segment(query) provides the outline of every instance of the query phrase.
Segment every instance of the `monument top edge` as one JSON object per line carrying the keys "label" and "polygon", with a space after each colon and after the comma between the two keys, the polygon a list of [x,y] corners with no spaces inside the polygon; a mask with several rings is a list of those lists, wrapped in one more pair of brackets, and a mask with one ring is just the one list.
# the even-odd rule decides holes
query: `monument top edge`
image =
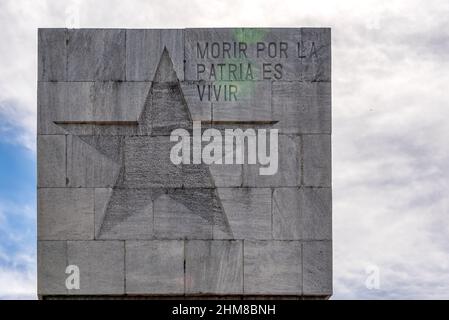
{"label": "monument top edge", "polygon": [[327,30],[329,31],[333,28],[328,26],[318,27],[312,27],[306,26],[308,27],[209,27],[187,28],[107,28],[109,27],[101,28],[69,28],[63,27],[51,28],[41,27],[37,28],[38,31],[63,30],[93,30],[91,31],[99,30],[97,31],[106,30],[195,30],[233,30],[237,29],[254,30],[323,30]]}

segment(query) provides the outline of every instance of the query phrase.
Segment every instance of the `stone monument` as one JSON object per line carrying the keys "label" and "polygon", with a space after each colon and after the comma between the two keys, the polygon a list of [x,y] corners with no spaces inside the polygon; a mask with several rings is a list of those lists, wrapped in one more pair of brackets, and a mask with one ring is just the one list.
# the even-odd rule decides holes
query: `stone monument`
{"label": "stone monument", "polygon": [[38,187],[38,293],[41,298],[111,297],[130,298],[194,297],[277,298],[328,298],[332,293],[331,140],[331,49],[330,28],[253,29],[245,28],[214,29],[38,29]]}

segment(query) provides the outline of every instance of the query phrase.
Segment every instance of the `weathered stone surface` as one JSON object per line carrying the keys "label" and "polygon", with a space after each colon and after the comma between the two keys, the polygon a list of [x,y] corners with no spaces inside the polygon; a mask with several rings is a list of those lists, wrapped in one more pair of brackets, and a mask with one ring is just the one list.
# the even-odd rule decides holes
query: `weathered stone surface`
{"label": "weathered stone surface", "polygon": [[66,42],[68,37],[67,33],[67,29],[38,29],[38,81],[67,81],[67,46]]}
{"label": "weathered stone surface", "polygon": [[209,241],[191,240],[186,242],[185,252],[186,260],[186,294],[243,294],[243,247],[241,241]]}
{"label": "weathered stone surface", "polygon": [[95,171],[92,162],[96,155],[100,157],[96,151],[76,136],[68,135],[66,139],[67,141],[67,187],[95,187]]}
{"label": "weathered stone surface", "polygon": [[332,243],[329,241],[321,241],[317,242],[305,242],[303,245],[303,289],[304,295],[319,295],[330,296],[332,293]]}
{"label": "weathered stone surface", "polygon": [[196,164],[177,165],[173,164],[170,158],[171,149],[177,142],[171,142],[169,136],[159,136],[155,137],[145,136],[135,136],[133,137],[127,137],[125,141],[125,185],[132,188],[155,187],[162,187],[181,188],[179,187],[191,188],[212,187],[213,183],[209,170],[206,165],[201,164],[195,165]]}
{"label": "weathered stone surface", "polygon": [[[115,188],[111,189],[96,189],[95,221],[96,225],[96,238],[103,239],[182,239],[186,238],[195,239],[212,239],[212,233],[213,229],[219,230],[229,236],[231,232],[227,218],[220,204],[216,190],[196,188],[184,189],[170,189],[166,190],[158,188],[144,189],[127,189]],[[183,220],[182,224],[177,222]]]}
{"label": "weathered stone surface", "polygon": [[[211,65],[205,65],[205,70],[209,72],[202,74],[198,74],[197,64],[205,64],[209,59],[201,58],[197,51],[197,43],[199,42],[203,43],[212,39],[218,42],[223,41],[232,40],[232,29],[219,29],[215,30],[207,29],[185,29],[185,79],[188,80],[209,80]],[[224,58],[216,58],[217,63],[223,63]],[[212,80],[230,80],[228,79],[216,79],[212,78]],[[225,75],[229,77],[229,73],[225,73]]]}
{"label": "weathered stone surface", "polygon": [[94,156],[90,165],[94,167],[94,187],[119,186],[123,183],[123,158],[124,138],[120,136],[79,136],[83,141],[95,149]]}
{"label": "weathered stone surface", "polygon": [[[179,84],[175,82],[173,83],[154,84],[152,88],[151,105],[142,113],[140,121],[143,122],[145,121],[151,124],[151,135],[170,135],[173,130],[181,128],[191,128],[191,117],[187,106],[183,97]],[[146,117],[148,114],[148,118],[144,120],[143,117]],[[141,135],[145,132],[141,131]]]}
{"label": "weathered stone surface", "polygon": [[187,129],[191,127],[192,123],[192,119],[181,89],[178,79],[176,75],[172,61],[169,56],[168,51],[164,49],[154,77],[150,93],[147,97],[143,110],[138,119],[139,124],[137,131],[139,135],[170,135],[173,130],[181,128]]}
{"label": "weathered stone surface", "polygon": [[126,31],[122,29],[72,29],[68,31],[68,81],[90,81],[101,80],[105,81],[120,80],[125,81],[126,51],[125,47],[126,43]]}
{"label": "weathered stone surface", "polygon": [[38,191],[38,240],[86,240],[93,239],[94,235],[94,200],[93,189],[87,188],[40,188]]}
{"label": "weathered stone surface", "polygon": [[284,240],[330,240],[332,235],[331,214],[331,190],[327,188],[275,188],[273,195],[273,235],[275,239]]}
{"label": "weathered stone surface", "polygon": [[300,72],[301,76],[301,80],[306,81],[331,82],[331,28],[301,28],[301,46],[300,53],[301,67]]}
{"label": "weathered stone surface", "polygon": [[182,172],[182,165],[176,165],[171,162],[170,157],[171,143],[168,136],[157,137],[143,136],[137,136],[133,137],[127,137],[125,141],[125,178],[124,185],[130,188],[159,187],[182,187],[184,179]]}
{"label": "weathered stone surface", "polygon": [[130,29],[126,31],[126,79],[129,81],[144,81],[153,80],[154,74],[159,63],[159,59],[164,47],[167,49],[171,59],[172,59],[177,76],[180,80],[184,80],[184,30],[180,29],[153,29],[149,30],[141,29]]}
{"label": "weathered stone surface", "polygon": [[[271,82],[267,81],[241,81],[237,82],[235,81],[231,83],[236,89],[235,100],[229,101],[225,101],[221,98],[217,101],[212,100],[212,117],[213,121],[247,121],[251,122],[262,121],[269,121],[273,120],[271,106]],[[224,90],[223,85],[232,85],[229,83],[223,83],[221,89]]]}
{"label": "weathered stone surface", "polygon": [[[154,215],[155,233],[157,238],[162,239],[182,239],[187,238],[208,239],[212,238],[212,224],[208,221],[186,207],[183,203],[171,198],[167,195],[163,195],[154,202],[155,216]],[[180,224],[175,222],[180,220],[184,221]]]}
{"label": "weathered stone surface", "polygon": [[180,82],[182,92],[185,99],[193,121],[212,121],[212,106],[211,102],[205,99],[201,100],[199,94],[199,90],[197,86],[200,85],[200,82],[186,81]]}
{"label": "weathered stone surface", "polygon": [[[239,164],[235,163],[231,164],[226,164],[226,160],[227,156],[231,157],[231,151],[226,150],[225,143],[227,137],[224,130],[221,130],[222,139],[222,152],[221,163],[213,163],[208,166],[214,183],[214,186],[219,187],[241,187],[243,182],[243,164]],[[235,142],[232,151],[232,155],[233,159],[237,156],[237,151],[241,152],[242,157],[246,157],[243,148],[239,151],[237,149]],[[203,142],[203,149],[209,142]]]}
{"label": "weathered stone surface", "polygon": [[[265,188],[217,188],[218,194],[230,225],[234,239],[272,239],[271,232],[271,189]],[[227,238],[220,233],[214,231],[214,239]]]}
{"label": "weathered stone surface", "polygon": [[122,142],[122,138],[118,136],[79,136],[67,135],[67,186],[72,187],[113,187],[117,181],[120,168],[122,163],[121,158],[120,146]]}
{"label": "weathered stone surface", "polygon": [[106,82],[94,82],[92,98],[94,107],[93,114],[93,119],[96,121],[137,121],[138,118],[144,106],[145,101],[150,89],[151,83],[149,82],[117,82],[110,81]]}
{"label": "weathered stone surface", "polygon": [[[301,71],[301,59],[298,58],[298,43],[301,43],[301,29],[278,28],[272,29],[253,29],[253,32],[247,29],[241,29],[240,34],[239,41],[249,42],[250,53],[250,57],[256,57],[250,60],[256,63],[257,74],[260,79],[268,79],[276,81],[283,80],[298,80],[303,78]],[[310,49],[310,44],[306,44],[307,48]],[[281,66],[280,72],[277,70]]]}
{"label": "weathered stone surface", "polygon": [[172,61],[173,61],[173,66],[176,73],[177,77],[180,81],[184,80],[184,30],[180,29],[161,29],[161,49],[166,48]]}
{"label": "weathered stone surface", "polygon": [[272,207],[273,223],[273,238],[281,240],[301,240],[303,237],[303,221],[304,223],[303,212],[301,209],[302,202],[301,195],[299,188],[276,188],[273,193],[273,203]]}
{"label": "weathered stone surface", "polygon": [[303,239],[310,240],[332,240],[332,192],[330,188],[300,188],[300,195],[302,203],[300,208],[303,212],[303,221],[302,225],[303,231]]}
{"label": "weathered stone surface", "polygon": [[230,82],[190,81],[182,83],[183,92],[194,120],[211,121],[247,121],[251,122],[262,121],[272,121],[271,98],[271,81],[234,81]]}
{"label": "weathered stone surface", "polygon": [[95,220],[96,238],[101,239],[149,239],[153,238],[153,223],[154,219],[153,212],[153,198],[157,196],[158,192],[151,189],[104,189],[100,188],[95,190],[95,199],[96,203],[95,210]]}
{"label": "weathered stone surface", "polygon": [[[91,97],[92,82],[38,82],[38,134],[65,134],[66,132],[62,127],[55,124],[54,121],[85,121],[93,119],[93,105]],[[92,126],[81,126],[78,132],[82,134],[92,134]]]}
{"label": "weathered stone surface", "polygon": [[37,280],[37,291],[38,295],[43,295],[48,294],[52,295],[61,294],[67,294],[67,289],[65,285],[65,281],[68,276],[65,272],[67,265],[67,241],[38,241],[37,250],[37,269],[38,273]]}
{"label": "weathered stone surface", "polygon": [[303,174],[304,180],[304,185],[309,186],[314,186],[331,187],[331,181],[332,172],[331,167],[331,139],[330,135],[303,135],[304,157],[304,170]]}
{"label": "weathered stone surface", "polygon": [[92,136],[86,135],[78,135],[77,137],[85,143],[89,145],[94,147],[97,152],[107,157],[115,163],[120,164],[122,161],[123,157],[122,153],[123,149],[123,137],[109,136],[100,136],[96,135]]}
{"label": "weathered stone surface", "polygon": [[67,241],[67,260],[69,265],[75,265],[79,267],[80,273],[80,290],[70,290],[69,294],[124,294],[124,261],[125,257],[123,241]]}
{"label": "weathered stone surface", "polygon": [[[155,200],[154,207],[155,216],[154,221],[155,227],[155,237],[162,239],[181,239],[185,238],[192,239],[212,239],[214,227],[225,232],[229,232],[229,226],[225,213],[221,207],[215,189],[191,189],[181,189],[169,190],[167,194],[163,195]],[[176,223],[182,219],[183,223]]]}
{"label": "weathered stone surface", "polygon": [[[43,295],[201,295],[277,296],[295,298],[301,295],[327,297],[332,293],[331,144],[330,30],[313,28],[269,29],[222,29],[152,30],[91,29],[39,31],[38,116],[38,240],[39,293]],[[183,128],[191,135],[194,120],[201,120],[202,134],[206,129],[217,128],[225,139],[225,129],[267,129],[279,129],[279,167],[275,175],[261,176],[260,164],[248,164],[248,144],[244,144],[244,164],[191,164],[173,164],[170,158],[171,149],[177,142],[169,140],[172,130]],[[81,289],[74,292],[65,288],[65,268],[69,263],[78,264],[81,272]],[[198,56],[197,45],[207,44],[209,50],[205,57]],[[208,143],[206,138],[200,145],[204,148]]]}
{"label": "weathered stone surface", "polygon": [[244,294],[269,294],[273,295],[280,294],[301,295],[302,291],[302,264],[301,243],[296,241],[244,241]]}
{"label": "weathered stone surface", "polygon": [[137,128],[135,124],[111,124],[113,125],[98,123],[97,124],[93,126],[93,129],[94,135],[101,136],[112,136],[116,135],[119,136],[136,135]]}
{"label": "weathered stone surface", "polygon": [[[268,167],[268,165],[261,166],[260,164],[247,164],[243,165],[243,186],[254,187],[278,187],[299,186],[301,183],[301,140],[299,136],[289,135],[278,135],[278,171],[273,175],[260,175],[260,167]],[[269,144],[269,135],[267,131],[267,147]],[[268,146],[267,153],[269,152]]]}
{"label": "weathered stone surface", "polygon": [[[79,295],[96,294],[100,295],[115,294],[124,294],[124,242],[120,241],[38,241],[38,294],[44,295],[47,294],[51,295],[60,294]],[[74,266],[78,267],[79,273],[79,289],[66,287],[66,280],[73,272],[66,273],[67,266]]]}
{"label": "weathered stone surface", "polygon": [[131,294],[184,294],[184,241],[126,241],[126,293]]}
{"label": "weathered stone surface", "polygon": [[214,185],[217,187],[242,187],[242,175],[243,165],[233,164],[209,164],[210,171],[214,180]]}
{"label": "weathered stone surface", "polygon": [[94,212],[95,234],[95,239],[99,239],[99,237],[109,202],[113,192],[113,188],[94,188]]}
{"label": "weathered stone surface", "polygon": [[44,136],[40,135],[37,137],[38,177],[38,187],[64,187],[66,184],[66,136],[62,135],[46,135]]}
{"label": "weathered stone surface", "polygon": [[[142,110],[150,88],[150,82],[51,82],[39,83],[38,98],[39,117],[38,126],[39,134],[61,134],[66,133],[65,129],[74,134],[92,134],[94,126],[97,134],[116,135],[122,133],[135,134],[135,126],[130,130],[129,125],[124,128],[128,131],[123,131],[123,125],[110,126],[100,125],[104,121],[136,121]],[[98,121],[97,126],[84,124],[70,124],[70,122],[85,122],[88,121]],[[54,122],[69,122],[69,124],[55,124]]]}
{"label": "weathered stone surface", "polygon": [[281,133],[289,134],[308,133],[331,133],[331,84],[327,82],[273,82],[273,102],[272,106],[273,112],[273,119],[279,122],[273,127],[279,129]]}

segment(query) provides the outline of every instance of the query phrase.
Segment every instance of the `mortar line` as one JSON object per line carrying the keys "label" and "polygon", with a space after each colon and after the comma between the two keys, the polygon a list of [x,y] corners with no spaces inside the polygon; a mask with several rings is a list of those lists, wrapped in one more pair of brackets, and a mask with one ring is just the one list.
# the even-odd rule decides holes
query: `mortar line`
{"label": "mortar line", "polygon": [[124,260],[123,258],[124,264],[123,263],[124,268],[124,292],[125,296],[127,294],[126,279],[126,240],[123,241],[124,251]]}
{"label": "mortar line", "polygon": [[300,153],[299,157],[300,165],[300,181],[299,185],[302,186],[304,186],[304,174],[305,176],[304,169],[304,140],[303,135],[299,135],[300,145]]}
{"label": "mortar line", "polygon": [[186,241],[184,238],[183,243],[183,263],[184,281],[184,289],[183,291],[185,297],[186,293]]}
{"label": "mortar line", "polygon": [[65,56],[66,59],[65,64],[65,81],[67,81],[69,80],[68,69],[68,63],[69,45],[69,31],[66,27],[65,34],[65,45],[66,49]]}
{"label": "mortar line", "polygon": [[124,39],[125,43],[125,47],[124,60],[124,75],[125,83],[127,80],[127,39],[128,29],[125,29],[124,31],[125,35]]}
{"label": "mortar line", "polygon": [[301,261],[301,295],[305,294],[304,293],[304,252],[303,243],[302,241],[300,247],[301,253],[300,251]]}
{"label": "mortar line", "polygon": [[155,238],[155,200],[152,200],[152,238]]}
{"label": "mortar line", "polygon": [[187,80],[186,79],[186,62],[185,45],[186,47],[185,37],[186,29],[184,29],[182,30],[183,40],[183,81]]}
{"label": "mortar line", "polygon": [[93,187],[93,206],[94,224],[93,233],[94,233],[93,238],[95,241],[97,237],[96,220],[96,187]]}
{"label": "mortar line", "polygon": [[[65,242],[64,240],[65,246],[66,265],[66,269],[69,265],[69,251],[68,246],[69,248],[68,240],[66,240]],[[67,293],[68,295],[69,291],[67,287],[67,285],[65,285],[65,290]]]}
{"label": "mortar line", "polygon": [[67,187],[69,185],[68,170],[68,135],[65,135],[65,158],[66,156],[65,163],[65,186]]}
{"label": "mortar line", "polygon": [[275,188],[273,188],[275,187],[271,188],[271,239],[275,240],[274,239],[273,220],[273,208],[274,198],[274,194]]}
{"label": "mortar line", "polygon": [[245,292],[245,256],[244,251],[245,241],[244,239],[240,240],[242,241],[242,293],[244,296]]}

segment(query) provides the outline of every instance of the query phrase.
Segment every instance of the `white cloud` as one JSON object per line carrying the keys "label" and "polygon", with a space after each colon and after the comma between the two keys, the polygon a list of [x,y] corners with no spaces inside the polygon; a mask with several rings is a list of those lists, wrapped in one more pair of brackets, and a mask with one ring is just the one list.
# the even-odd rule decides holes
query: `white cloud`
{"label": "white cloud", "polygon": [[18,205],[0,200],[0,299],[36,299],[36,260],[35,237],[35,208],[25,205]]}
{"label": "white cloud", "polygon": [[[333,102],[334,260],[335,298],[406,298],[449,298],[448,200],[449,152],[446,147],[449,128],[446,123],[449,116],[447,84],[449,80],[449,1],[394,0],[384,1],[243,1],[187,1],[102,1],[94,2],[80,1],[80,27],[173,27],[270,26],[331,26],[333,37]],[[21,130],[20,142],[31,149],[34,143],[36,106],[36,27],[64,27],[68,20],[65,1],[7,0],[0,3],[0,37],[5,45],[0,47],[0,121]],[[365,289],[365,267],[372,264],[380,266],[382,287],[378,291]],[[25,282],[34,283],[31,277],[12,274],[26,287]],[[5,278],[0,269],[0,279]]]}
{"label": "white cloud", "polygon": [[37,298],[36,293],[36,274],[35,270],[19,271],[12,269],[0,267],[0,299],[12,299],[16,300],[20,299],[33,300]]}

